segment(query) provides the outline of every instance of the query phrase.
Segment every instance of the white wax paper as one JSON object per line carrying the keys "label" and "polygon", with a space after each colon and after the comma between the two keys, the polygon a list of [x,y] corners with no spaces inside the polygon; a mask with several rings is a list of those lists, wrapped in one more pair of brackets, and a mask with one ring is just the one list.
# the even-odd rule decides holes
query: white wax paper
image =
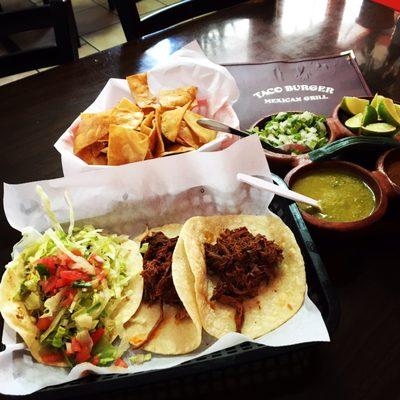
{"label": "white wax paper", "polygon": [[[195,111],[206,117],[214,119],[236,128],[239,128],[239,120],[231,105],[239,98],[239,90],[233,77],[226,68],[211,62],[206,56],[195,40],[174,53],[148,72],[148,82],[151,92],[156,95],[162,89],[173,89],[186,86],[198,86],[197,98],[199,105]],[[55,148],[60,152],[63,170],[65,176],[77,173],[102,169],[112,169],[114,166],[97,166],[89,165],[73,154],[73,136],[80,122],[79,115],[68,129],[61,136],[55,144]],[[83,112],[95,113],[114,107],[124,96],[133,100],[126,79],[109,79],[106,85],[94,102]],[[211,150],[221,149],[221,134],[218,134],[217,139],[206,146]]]}
{"label": "white wax paper", "polygon": [[[135,235],[142,232],[146,225],[153,227],[175,222],[182,222],[195,215],[232,214],[265,214],[272,197],[269,193],[255,189],[236,180],[236,174],[240,172],[270,178],[270,172],[259,139],[254,135],[235,143],[223,151],[206,153],[195,152],[102,170],[52,180],[15,185],[4,184],[4,208],[9,224],[19,230],[29,229],[28,239],[49,226],[48,220],[44,217],[35,188],[37,184],[41,185],[52,201],[53,208],[61,222],[68,222],[68,210],[63,200],[64,192],[68,191],[73,203],[77,220],[89,222],[107,231]],[[7,349],[0,354],[0,392],[7,394],[28,394],[46,386],[59,384],[79,378],[82,372],[89,370],[99,374],[116,373],[134,373],[171,367],[194,358],[250,340],[239,333],[231,333],[218,340],[213,339],[204,333],[201,347],[194,352],[183,356],[153,356],[152,360],[142,365],[132,365],[127,369],[112,367],[96,367],[89,363],[80,364],[71,370],[46,366],[35,362],[9,327],[5,326],[3,340]],[[296,315],[277,329],[254,341],[269,346],[280,346],[306,342],[329,341],[329,336],[319,310],[306,295],[303,305]],[[14,249],[16,254],[23,247],[22,243]]]}

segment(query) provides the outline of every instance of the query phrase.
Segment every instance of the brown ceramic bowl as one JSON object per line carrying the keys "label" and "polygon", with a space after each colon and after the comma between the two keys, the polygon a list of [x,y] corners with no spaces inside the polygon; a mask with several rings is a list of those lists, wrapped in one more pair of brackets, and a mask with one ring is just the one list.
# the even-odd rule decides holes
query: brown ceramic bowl
{"label": "brown ceramic bowl", "polygon": [[303,217],[308,223],[320,229],[342,232],[357,231],[368,227],[380,219],[385,213],[387,206],[387,195],[380,185],[378,181],[372,173],[365,169],[355,164],[343,161],[324,161],[322,162],[317,162],[300,165],[289,172],[285,177],[285,181],[290,188],[302,176],[312,171],[327,169],[331,170],[333,169],[353,174],[363,180],[371,188],[374,193],[376,201],[374,212],[366,218],[358,221],[350,222],[331,222],[320,219],[312,215],[300,210]]}
{"label": "brown ceramic bowl", "polygon": [[389,198],[395,198],[400,196],[400,148],[393,148],[388,150],[381,155],[377,161],[376,165],[376,169],[373,173],[384,189],[387,193]]}
{"label": "brown ceramic bowl", "polygon": [[[306,153],[298,155],[284,154],[277,153],[264,149],[264,153],[265,153],[270,165],[272,168],[287,167],[293,167],[299,165],[307,159]],[[335,122],[332,118],[327,118],[325,125],[327,129],[328,137],[328,143],[330,143],[338,138],[336,134],[337,129]],[[264,117],[255,122],[250,128],[258,127],[261,129],[263,129],[266,123],[274,116],[279,113],[275,113]],[[305,111],[286,111],[289,113],[301,113]]]}
{"label": "brown ceramic bowl", "polygon": [[[345,121],[352,116],[352,115],[348,113],[340,108],[340,102],[335,108],[332,115],[333,118],[336,123],[338,131],[338,135],[342,137],[351,136],[358,136],[359,134],[358,132],[354,132],[345,126]],[[371,96],[359,96],[359,98],[364,99],[371,101],[374,98]],[[396,138],[399,138],[399,135],[397,133]],[[398,104],[400,103],[395,103]]]}

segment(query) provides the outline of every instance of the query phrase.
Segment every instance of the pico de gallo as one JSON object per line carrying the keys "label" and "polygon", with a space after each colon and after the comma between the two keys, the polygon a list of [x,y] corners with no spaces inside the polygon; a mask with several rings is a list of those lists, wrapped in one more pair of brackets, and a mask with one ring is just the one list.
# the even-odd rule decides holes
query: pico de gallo
{"label": "pico de gallo", "polygon": [[[127,262],[127,250],[122,244],[128,240],[127,236],[103,235],[101,230],[88,225],[81,229],[71,226],[67,234],[57,222],[37,240],[22,252],[25,267],[24,278],[16,294],[16,299],[22,301],[35,323],[42,348],[41,357],[45,363],[52,364],[63,362],[70,366],[84,362],[89,362],[101,366],[113,364],[124,367],[125,363],[119,358],[118,349],[112,343],[116,336],[116,320],[115,315],[121,302],[133,294],[127,287],[132,278],[132,271]],[[48,210],[49,217],[54,221],[54,215]]]}

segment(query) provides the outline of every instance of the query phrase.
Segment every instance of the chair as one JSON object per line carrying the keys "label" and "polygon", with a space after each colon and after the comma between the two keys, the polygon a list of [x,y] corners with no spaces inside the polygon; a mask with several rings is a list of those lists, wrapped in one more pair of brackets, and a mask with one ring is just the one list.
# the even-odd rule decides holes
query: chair
{"label": "chair", "polygon": [[[71,0],[49,0],[48,4],[20,10],[7,12],[0,12],[0,41],[9,53],[0,57],[0,77],[11,75],[30,70],[49,66],[62,64],[78,59],[78,39],[76,26],[71,3]],[[8,36],[16,33],[34,30],[44,29],[53,27],[54,31],[56,44],[52,46],[48,46],[35,49],[21,50]]]}
{"label": "chair", "polygon": [[149,16],[145,17],[141,20],[134,0],[113,0],[115,7],[117,11],[127,40],[131,40],[138,39],[149,34],[165,29],[177,24],[210,12],[219,10],[246,1],[244,0],[184,0],[180,2],[164,8],[157,12]]}

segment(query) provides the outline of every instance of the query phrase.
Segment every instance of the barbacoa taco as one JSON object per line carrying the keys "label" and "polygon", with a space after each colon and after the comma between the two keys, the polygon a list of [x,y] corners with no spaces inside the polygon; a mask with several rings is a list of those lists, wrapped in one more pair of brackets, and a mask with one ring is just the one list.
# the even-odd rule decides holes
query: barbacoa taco
{"label": "barbacoa taco", "polygon": [[79,228],[73,228],[73,212],[68,232],[64,231],[51,210],[49,200],[42,190],[39,190],[45,207],[53,223],[53,227],[41,234],[35,231],[26,234],[21,244],[26,244],[25,249],[8,264],[0,285],[0,311],[6,323],[21,336],[35,359],[42,363],[57,366],[68,366],[87,361],[97,365],[109,365],[117,360],[118,355],[117,348],[111,344],[123,329],[123,325],[135,313],[141,301],[143,291],[142,262],[138,244],[124,236],[106,235],[100,230],[90,226]]}
{"label": "barbacoa taco", "polygon": [[188,220],[182,228],[180,239],[183,243],[188,263],[195,279],[195,293],[202,326],[212,336],[219,338],[229,332],[240,332],[251,338],[257,338],[278,327],[294,315],[303,303],[306,287],[304,263],[300,250],[290,229],[277,217],[272,215],[267,216],[226,215],[228,216],[195,217]]}
{"label": "barbacoa taco", "polygon": [[140,242],[143,258],[143,273],[144,285],[143,300],[137,312],[125,326],[124,336],[122,340],[122,346],[128,342],[136,349],[140,348],[155,353],[169,355],[187,353],[197,348],[201,342],[201,325],[197,309],[194,290],[194,280],[186,259],[183,243],[179,243],[178,236],[182,225],[172,224],[152,229],[135,239]]}

